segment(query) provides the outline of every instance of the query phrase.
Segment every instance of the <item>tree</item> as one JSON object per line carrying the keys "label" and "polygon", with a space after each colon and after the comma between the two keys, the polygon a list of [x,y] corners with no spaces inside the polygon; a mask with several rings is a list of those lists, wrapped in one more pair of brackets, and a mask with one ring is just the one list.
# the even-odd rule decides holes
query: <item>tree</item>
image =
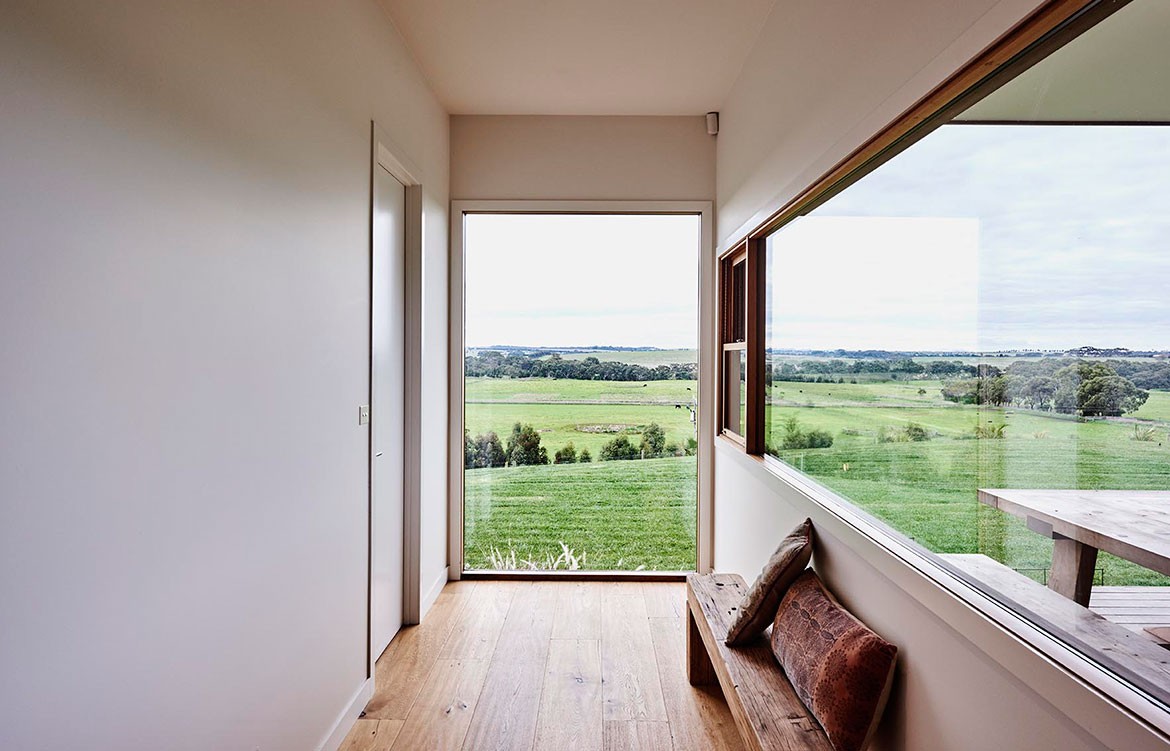
{"label": "tree", "polygon": [[1033,409],[1050,409],[1058,387],[1057,379],[1045,376],[1034,376],[1024,380],[1019,389],[1018,397],[1023,405]]}
{"label": "tree", "polygon": [[580,452],[578,456],[578,463],[592,463],[592,458],[591,454],[587,448],[583,448]]}
{"label": "tree", "polygon": [[640,455],[640,451],[638,447],[631,443],[628,437],[624,435],[621,435],[611,441],[603,445],[600,456],[602,460],[626,460],[637,459]]}
{"label": "tree", "polygon": [[1131,381],[1120,376],[1114,375],[1088,379],[1081,383],[1077,390],[1077,399],[1079,411],[1086,416],[1109,415],[1119,415],[1136,410],[1142,406],[1149,396],[1148,392],[1137,388]]}
{"label": "tree", "polygon": [[570,442],[563,448],[555,452],[553,464],[568,464],[577,462],[577,452],[572,442]]}
{"label": "tree", "polygon": [[507,463],[513,466],[530,465],[541,465],[548,464],[549,460],[546,449],[540,445],[540,435],[531,425],[515,423],[511,435],[508,440],[506,449]]}
{"label": "tree", "polygon": [[1057,383],[1053,399],[1054,406],[1058,411],[1071,413],[1075,411],[1087,416],[1119,415],[1139,409],[1149,396],[1148,392],[1138,388],[1128,379],[1119,375],[1113,367],[1105,363],[1079,361],[1055,371],[1053,377]]}
{"label": "tree", "polygon": [[665,445],[665,431],[656,423],[652,423],[646,427],[642,435],[641,450],[643,458],[647,458],[658,457],[662,455]]}
{"label": "tree", "polygon": [[490,431],[486,434],[477,436],[475,440],[477,459],[476,467],[501,467],[506,465],[507,457],[499,436],[494,431]]}
{"label": "tree", "polygon": [[465,430],[465,468],[500,467],[506,465],[506,456],[498,435],[493,431],[479,435],[472,439],[469,432]]}

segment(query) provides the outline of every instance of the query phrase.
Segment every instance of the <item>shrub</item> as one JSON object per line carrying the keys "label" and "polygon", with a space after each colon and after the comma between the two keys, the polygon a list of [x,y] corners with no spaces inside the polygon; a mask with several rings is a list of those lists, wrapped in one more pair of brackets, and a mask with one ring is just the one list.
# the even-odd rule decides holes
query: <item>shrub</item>
{"label": "shrub", "polygon": [[567,464],[578,462],[577,452],[572,442],[570,442],[563,448],[555,452],[553,464]]}
{"label": "shrub", "polygon": [[918,424],[910,422],[903,429],[908,440],[913,442],[928,441],[930,437],[926,429]]}
{"label": "shrub", "polygon": [[981,439],[1001,439],[1005,438],[1005,431],[1007,426],[1003,424],[990,424],[986,425],[976,425],[973,432],[975,437]]}
{"label": "shrub", "polygon": [[830,433],[824,430],[814,429],[804,433],[805,447],[811,449],[831,447],[834,439]]}
{"label": "shrub", "polygon": [[658,457],[662,455],[665,445],[665,433],[661,426],[656,423],[652,423],[646,427],[643,433],[640,448],[642,457],[647,458]]}
{"label": "shrub", "polygon": [[591,454],[586,447],[579,452],[578,457],[578,463],[592,463],[592,458]]}
{"label": "shrub", "polygon": [[508,440],[506,452],[508,463],[514,466],[525,465],[544,465],[550,462],[545,448],[540,445],[540,435],[532,426],[515,423],[511,435]]}
{"label": "shrub", "polygon": [[1132,439],[1137,441],[1150,442],[1155,441],[1157,436],[1156,429],[1151,426],[1135,424]]}
{"label": "shrub", "polygon": [[469,432],[465,431],[465,468],[503,467],[507,462],[507,457],[498,435],[493,431],[471,438]]}
{"label": "shrub", "polygon": [[780,448],[784,450],[801,449],[827,448],[833,445],[833,437],[828,431],[816,429],[805,431],[801,428],[798,418],[794,415],[790,415],[782,422],[783,434]]}
{"label": "shrub", "polygon": [[640,458],[641,454],[639,447],[632,444],[627,436],[621,435],[604,445],[601,450],[600,458],[603,460],[630,460]]}

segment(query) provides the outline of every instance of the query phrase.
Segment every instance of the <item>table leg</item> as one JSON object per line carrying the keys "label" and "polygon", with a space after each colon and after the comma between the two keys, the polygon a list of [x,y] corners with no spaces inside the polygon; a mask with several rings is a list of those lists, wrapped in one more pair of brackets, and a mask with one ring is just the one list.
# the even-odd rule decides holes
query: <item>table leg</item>
{"label": "table leg", "polygon": [[1085,607],[1089,605],[1098,550],[1094,547],[1060,535],[1054,535],[1054,548],[1052,566],[1048,583],[1050,588]]}

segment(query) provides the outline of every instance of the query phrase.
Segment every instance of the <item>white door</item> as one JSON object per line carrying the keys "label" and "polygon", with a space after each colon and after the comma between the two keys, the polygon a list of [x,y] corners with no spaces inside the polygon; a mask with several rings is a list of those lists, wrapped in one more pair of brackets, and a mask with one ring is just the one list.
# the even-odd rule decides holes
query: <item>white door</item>
{"label": "white door", "polygon": [[405,322],[404,318],[405,188],[380,166],[375,169],[372,275],[371,363],[371,563],[371,656],[374,660],[382,653],[402,624],[403,591],[404,385]]}

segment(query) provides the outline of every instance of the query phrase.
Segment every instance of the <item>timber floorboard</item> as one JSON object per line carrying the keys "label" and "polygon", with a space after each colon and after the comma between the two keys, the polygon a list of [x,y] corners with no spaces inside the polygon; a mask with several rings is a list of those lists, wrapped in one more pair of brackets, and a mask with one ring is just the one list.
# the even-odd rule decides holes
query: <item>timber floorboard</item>
{"label": "timber floorboard", "polygon": [[343,744],[342,751],[382,751],[402,749],[539,751],[560,749],[590,751],[608,749],[688,751],[698,749],[736,751],[742,747],[729,711],[716,687],[691,688],[685,676],[685,586],[676,582],[484,582],[450,582],[421,625],[402,629],[379,659],[375,671],[375,694]]}

